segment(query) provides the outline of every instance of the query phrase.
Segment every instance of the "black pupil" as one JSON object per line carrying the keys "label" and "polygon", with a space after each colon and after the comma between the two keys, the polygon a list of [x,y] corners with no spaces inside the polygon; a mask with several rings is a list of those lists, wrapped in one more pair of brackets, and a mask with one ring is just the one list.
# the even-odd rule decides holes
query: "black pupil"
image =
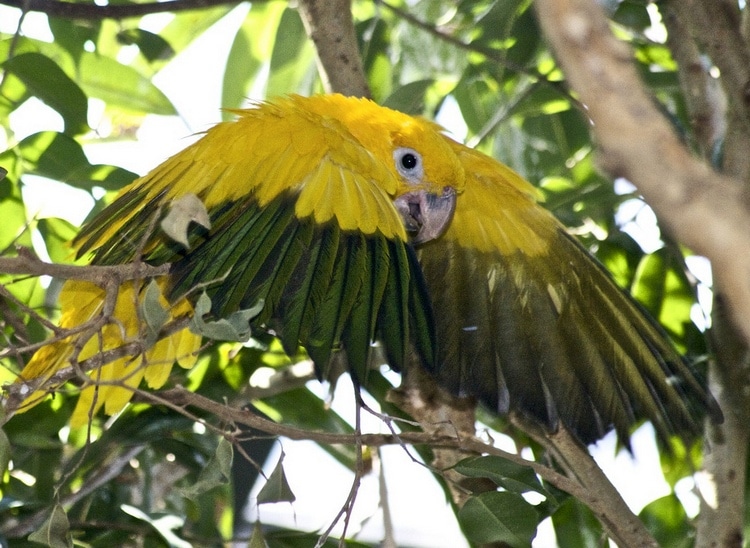
{"label": "black pupil", "polygon": [[411,153],[407,153],[402,156],[401,161],[402,167],[408,170],[414,169],[417,165],[418,161],[415,155]]}

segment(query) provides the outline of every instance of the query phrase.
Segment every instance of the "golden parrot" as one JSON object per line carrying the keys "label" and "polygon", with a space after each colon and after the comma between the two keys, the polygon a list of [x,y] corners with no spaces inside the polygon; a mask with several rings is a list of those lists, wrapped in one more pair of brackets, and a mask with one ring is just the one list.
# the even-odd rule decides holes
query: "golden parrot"
{"label": "golden parrot", "polygon": [[[698,433],[707,410],[716,417],[715,403],[659,329],[599,264],[537,200],[536,189],[504,165],[448,138],[437,124],[375,105],[372,101],[335,95],[277,98],[235,113],[238,119],[216,125],[191,145],[133,183],[83,229],[74,242],[80,256],[90,254],[92,265],[114,265],[141,260],[154,265],[170,264],[169,274],[156,280],[158,299],[170,319],[193,316],[200,290],[211,298],[210,318],[218,319],[249,309],[249,327],[274,331],[289,354],[304,346],[323,379],[334,356],[342,354],[356,383],[367,386],[368,358],[374,343],[381,344],[391,368],[401,371],[412,351],[443,387],[457,395],[475,397],[495,413],[519,412],[553,430],[562,422],[584,442],[591,442],[614,428],[625,441],[637,420],[650,419],[661,436]],[[97,331],[76,333],[39,350],[20,373],[21,380],[48,378],[65,366],[122,346],[146,333],[142,303],[154,286],[134,280],[121,285],[116,301],[105,306],[105,290],[89,282],[69,281],[63,287],[61,327],[71,329],[89,322]],[[201,345],[201,336],[183,328],[89,372],[91,383],[83,389],[72,422],[81,425],[102,406],[109,415],[121,410],[142,380],[155,389],[165,384],[174,362],[190,368]],[[39,399],[39,392],[27,399],[30,405]]]}

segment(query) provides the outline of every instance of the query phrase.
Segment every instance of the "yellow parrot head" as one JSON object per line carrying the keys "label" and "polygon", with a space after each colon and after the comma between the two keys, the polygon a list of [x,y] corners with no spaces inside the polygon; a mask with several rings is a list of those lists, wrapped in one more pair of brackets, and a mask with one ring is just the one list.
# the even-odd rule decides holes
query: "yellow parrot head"
{"label": "yellow parrot head", "polygon": [[461,163],[441,133],[441,128],[425,120],[409,118],[407,123],[391,133],[391,147],[394,166],[401,182],[398,195],[394,203],[414,243],[419,244],[435,239],[444,232],[452,220],[456,204],[456,195],[463,191],[465,174]]}
{"label": "yellow parrot head", "polygon": [[429,120],[410,116],[394,110],[382,107],[369,100],[335,95],[326,95],[302,100],[310,104],[312,110],[341,122],[356,140],[389,170],[396,185],[388,190],[412,240],[416,245],[439,237],[449,225],[455,211],[456,195],[464,191],[465,175],[463,165],[443,134],[443,128]]}

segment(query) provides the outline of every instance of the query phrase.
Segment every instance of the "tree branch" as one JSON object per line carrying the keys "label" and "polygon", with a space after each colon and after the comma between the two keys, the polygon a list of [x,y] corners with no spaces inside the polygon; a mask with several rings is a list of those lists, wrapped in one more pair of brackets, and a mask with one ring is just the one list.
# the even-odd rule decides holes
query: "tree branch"
{"label": "tree branch", "polygon": [[154,266],[141,262],[110,266],[88,265],[83,266],[47,263],[37,258],[25,248],[19,248],[17,257],[0,257],[0,274],[39,276],[49,276],[60,279],[68,280],[72,279],[87,281],[103,286],[114,281],[122,281],[162,276],[169,273],[170,263]]}
{"label": "tree branch", "polygon": [[[181,386],[156,392],[139,391],[140,398],[158,405],[166,405],[180,412],[186,408],[192,407],[208,413],[219,421],[229,424],[241,424],[277,436],[283,436],[293,440],[307,440],[325,444],[341,444],[352,445],[356,443],[354,434],[345,434],[304,429],[274,422],[248,410],[229,406],[190,391]],[[559,488],[571,493],[578,498],[587,496],[577,483],[549,467],[495,447],[475,437],[461,437],[454,432],[448,436],[445,429],[438,433],[410,431],[393,434],[361,434],[361,440],[364,446],[379,447],[387,445],[417,444],[427,444],[433,447],[458,448],[466,450],[474,454],[490,454],[507,459],[517,464],[530,467],[544,479]]]}
{"label": "tree branch", "polygon": [[706,160],[711,160],[716,142],[724,138],[726,130],[726,98],[719,82],[709,74],[709,67],[693,39],[686,23],[678,15],[675,6],[682,4],[682,0],[669,0],[663,3],[661,10],[664,24],[667,29],[667,43],[678,66],[678,76],[689,114],[692,132],[698,148]]}
{"label": "tree branch", "polygon": [[361,57],[358,47],[351,9],[351,0],[300,0],[298,8],[308,35],[314,43],[324,87],[327,92],[336,92],[355,97],[370,97],[370,92],[365,76]]}
{"label": "tree branch", "polygon": [[[602,490],[602,482],[609,483],[599,470],[577,468],[586,477],[585,481],[569,477],[547,466],[501,449],[474,436],[462,434],[454,429],[446,429],[444,420],[428,432],[402,432],[398,434],[359,434],[359,443],[371,447],[399,444],[428,445],[434,449],[451,449],[465,455],[493,455],[530,468],[545,481],[570,494],[590,508],[603,523],[612,525],[619,532],[615,538],[640,539],[639,543],[623,545],[651,546],[650,542],[640,543],[651,538],[638,529],[641,523],[634,517],[635,523],[622,519],[622,499],[613,487]],[[357,435],[308,430],[277,423],[244,409],[228,406],[178,386],[171,389],[156,392],[138,391],[140,398],[157,405],[164,405],[184,414],[188,408],[198,409],[213,416],[218,422],[231,425],[244,425],[277,436],[282,436],[295,440],[309,440],[317,443],[357,445]],[[596,466],[583,448],[567,432],[552,435],[552,443],[556,446],[561,443],[567,448],[562,453],[569,462],[571,455],[582,452]],[[624,526],[632,529],[624,533],[618,529]],[[569,445],[576,445],[577,451],[570,449]],[[579,453],[574,460],[581,458]],[[445,470],[436,470],[441,474]]]}
{"label": "tree branch", "polygon": [[[696,475],[697,490],[701,495],[701,506],[696,522],[696,547],[740,546],[745,518],[745,484],[750,418],[750,402],[747,396],[747,350],[743,340],[726,314],[725,300],[719,291],[715,291],[712,313],[712,328],[708,335],[714,357],[709,363],[709,388],[724,412],[725,419],[723,425],[708,424],[706,432],[712,446],[704,455],[703,470]],[[707,74],[705,65],[694,39],[716,41],[712,35],[721,35],[729,20],[737,33],[739,16],[736,5],[713,9],[710,15],[702,9],[692,10],[681,0],[669,0],[661,6],[668,32],[668,43],[678,64],[680,80],[695,134],[705,159],[713,160],[715,142],[722,142],[722,170],[747,183],[750,172],[750,159],[746,153],[750,144],[745,120],[745,105],[731,102],[727,111],[724,95],[731,83],[722,79],[723,87]],[[736,55],[747,55],[746,42],[723,39],[713,46],[737,51]],[[714,23],[711,19],[717,18],[722,22]],[[722,59],[730,57],[724,52]]]}
{"label": "tree branch", "polygon": [[657,544],[643,523],[630,509],[620,494],[587,450],[561,422],[556,432],[550,433],[542,427],[519,414],[511,414],[511,422],[515,424],[539,443],[566,473],[587,491],[593,495],[594,501],[582,501],[594,512],[610,538],[619,546],[635,546],[645,548],[656,548]]}
{"label": "tree branch", "polygon": [[720,70],[721,80],[733,111],[743,122],[745,132],[750,131],[750,52],[746,46],[746,42],[741,32],[740,13],[737,3],[723,1],[708,3],[698,0],[679,0],[669,2],[670,7],[690,30],[700,45],[704,47],[712,61]]}

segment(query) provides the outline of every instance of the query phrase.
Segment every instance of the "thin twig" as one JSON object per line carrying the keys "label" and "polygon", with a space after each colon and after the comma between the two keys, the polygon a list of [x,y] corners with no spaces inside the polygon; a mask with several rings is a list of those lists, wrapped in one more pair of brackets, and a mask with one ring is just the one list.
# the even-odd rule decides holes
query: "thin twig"
{"label": "thin twig", "polygon": [[79,265],[57,264],[44,262],[33,255],[25,248],[19,248],[17,257],[0,257],[0,273],[15,275],[47,276],[67,280],[71,279],[87,281],[103,286],[110,280],[115,279],[121,282],[129,280],[162,276],[169,272],[170,264],[166,263],[158,266],[154,266],[139,262],[111,266],[91,265]]}
{"label": "thin twig", "polygon": [[342,517],[344,517],[344,522],[343,529],[339,543],[340,548],[345,546],[346,535],[350,522],[357,494],[359,490],[364,469],[362,436],[361,425],[361,396],[358,391],[358,387],[354,387],[356,404],[355,413],[354,445],[355,449],[355,465],[354,476],[351,487],[346,500],[343,505],[326,530],[320,536],[315,544],[315,548],[320,548],[325,545],[333,529]]}

